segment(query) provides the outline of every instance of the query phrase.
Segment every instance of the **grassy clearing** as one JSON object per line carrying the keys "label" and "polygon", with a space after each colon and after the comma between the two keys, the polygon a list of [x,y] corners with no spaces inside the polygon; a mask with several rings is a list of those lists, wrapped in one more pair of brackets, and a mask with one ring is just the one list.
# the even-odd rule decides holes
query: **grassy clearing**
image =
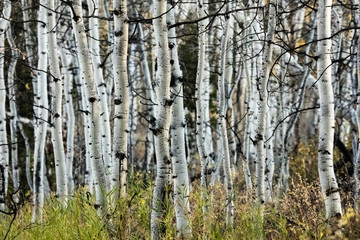
{"label": "grassy clearing", "polygon": [[[236,191],[235,205],[234,228],[230,229],[225,225],[225,194],[222,185],[217,185],[210,189],[209,210],[204,220],[202,209],[204,203],[200,201],[200,190],[196,182],[192,188],[190,199],[191,207],[190,219],[194,239],[323,239],[326,229],[326,223],[324,219],[324,213],[318,185],[304,183],[293,186],[293,190],[286,195],[281,202],[267,204],[263,209],[246,201],[244,192]],[[15,220],[11,222],[13,215],[6,216],[2,214],[0,221],[0,231],[2,239],[11,228],[6,239],[118,239],[121,233],[125,233],[129,239],[150,239],[150,221],[152,185],[146,185],[139,177],[130,181],[128,198],[118,203],[115,209],[111,210],[110,216],[105,216],[102,221],[97,215],[93,197],[84,189],[79,190],[69,201],[66,207],[58,204],[54,196],[47,201],[44,210],[44,218],[42,222],[31,223],[32,206],[28,202],[19,207]],[[163,239],[176,239],[174,209],[172,204],[167,204],[166,216],[163,221],[164,231]],[[349,209],[344,217],[346,220],[345,231],[350,237],[360,232],[347,226],[354,226],[354,219],[359,220],[355,211]]]}
{"label": "grassy clearing", "polygon": [[[225,190],[223,185],[219,184],[209,188],[209,202],[202,202],[200,194],[199,182],[193,182],[189,199],[191,207],[189,217],[193,234],[193,239],[315,239],[326,239],[326,223],[324,205],[318,181],[314,175],[317,174],[316,161],[311,159],[317,157],[310,155],[317,150],[315,142],[298,145],[299,152],[292,157],[290,189],[280,200],[276,200],[261,207],[255,204],[253,194],[245,192],[242,173],[237,174],[234,179],[235,193],[235,199],[234,228],[228,228],[225,223]],[[138,173],[128,179],[128,198],[120,200],[110,212],[100,220],[94,206],[94,197],[84,188],[78,190],[73,197],[69,198],[67,206],[61,206],[53,195],[47,201],[44,208],[44,216],[42,222],[31,223],[32,212],[31,199],[23,200],[21,205],[17,206],[16,216],[0,214],[0,238],[35,240],[45,239],[121,239],[125,237],[129,239],[150,239],[150,217],[152,201],[153,182],[144,179],[142,174]],[[360,239],[360,213],[352,208],[351,190],[346,192],[344,187],[341,193],[344,211],[343,220],[343,233],[344,239]],[[166,207],[166,215],[162,222],[163,230],[162,239],[176,239],[175,219],[174,208],[169,198],[165,203]],[[204,204],[208,204],[208,211],[204,217],[201,209]]]}

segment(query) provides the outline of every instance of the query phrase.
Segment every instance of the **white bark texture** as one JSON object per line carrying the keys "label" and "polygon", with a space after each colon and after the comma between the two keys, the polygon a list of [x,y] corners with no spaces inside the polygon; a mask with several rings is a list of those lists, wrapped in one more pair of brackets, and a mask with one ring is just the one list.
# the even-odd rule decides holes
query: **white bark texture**
{"label": "white bark texture", "polygon": [[114,43],[113,64],[114,86],[115,90],[114,103],[114,119],[113,158],[112,188],[116,190],[114,198],[117,199],[119,194],[120,197],[125,197],[126,193],[126,179],[128,168],[127,169],[128,147],[128,134],[129,130],[128,126],[129,122],[129,88],[127,66],[128,36],[127,9],[127,0],[117,0],[113,2],[114,10],[114,32],[115,36]]}
{"label": "white bark texture", "polygon": [[[357,95],[356,103],[357,107],[356,108],[356,116],[358,132],[358,136],[357,153],[357,157],[355,163],[354,169],[355,187],[355,197],[356,203],[355,205],[358,209],[358,204],[360,189],[360,93],[360,73],[360,44],[358,44],[357,49],[358,50],[357,55],[357,73],[358,71],[357,77],[358,75],[357,82],[357,92],[356,97]],[[355,18],[358,25],[360,24],[360,8],[359,8],[357,14],[356,18]],[[360,7],[360,1],[357,1],[359,7]],[[357,38],[360,39],[360,37]]]}
{"label": "white bark texture", "polygon": [[[99,27],[100,29],[99,21],[97,17],[91,17],[89,20],[90,35],[89,42],[90,51],[93,64],[94,73],[94,77],[96,81],[98,94],[101,106],[101,125],[102,147],[102,151],[103,157],[107,167],[107,172],[111,173],[111,168],[112,164],[111,159],[111,136],[109,115],[107,90],[103,75],[103,69],[101,64],[100,53],[100,40]],[[99,16],[99,0],[88,0],[89,12],[95,16]]]}
{"label": "white bark texture", "polygon": [[157,162],[157,171],[154,190],[153,193],[153,199],[151,215],[151,239],[159,239],[162,231],[161,226],[161,221],[164,215],[165,205],[168,198],[170,182],[171,164],[169,140],[169,133],[171,121],[171,106],[173,102],[170,97],[170,91],[171,71],[169,50],[168,37],[168,30],[166,20],[167,0],[156,0],[154,3],[153,26],[154,28],[155,42],[157,50],[157,66],[155,83],[156,105],[155,127],[152,129],[155,137],[155,150]]}
{"label": "white bark texture", "polygon": [[319,41],[318,46],[318,52],[319,58],[317,67],[320,104],[319,142],[318,159],[318,168],[322,192],[325,199],[326,214],[326,218],[330,220],[334,218],[340,218],[342,214],[339,189],[334,172],[333,163],[333,143],[335,123],[334,108],[334,100],[331,77],[331,38],[331,12],[332,0],[320,0],[318,10],[318,25],[317,36]]}
{"label": "white bark texture", "polygon": [[[183,74],[180,68],[178,53],[178,45],[176,39],[176,35],[175,28],[171,28],[168,33],[170,50],[170,62],[172,66],[172,87],[174,103],[172,110],[172,116],[173,116],[171,128],[171,148],[173,169],[174,189],[174,198],[177,232],[178,237],[182,237],[191,238],[191,229],[188,214],[190,213],[189,196],[189,179],[188,172],[185,149],[185,134],[184,130],[186,125],[184,116],[183,95]],[[168,4],[169,13],[167,15],[169,24],[174,24],[175,22],[174,10],[175,6]]]}
{"label": "white bark texture", "polygon": [[[6,35],[9,45],[11,49],[11,60],[8,69],[7,81],[8,93],[11,117],[10,116],[11,150],[11,160],[12,170],[13,192],[18,192],[20,185],[20,172],[18,154],[18,117],[16,103],[16,92],[15,77],[15,73],[18,55],[16,48],[15,42],[12,35],[12,30],[10,26],[6,31]],[[15,197],[15,202],[18,202],[18,193]]]}
{"label": "white bark texture", "polygon": [[34,172],[33,183],[34,195],[33,222],[42,218],[42,208],[44,203],[45,185],[45,149],[47,130],[49,112],[47,76],[48,56],[48,41],[47,24],[47,0],[41,0],[38,13],[37,33],[38,41],[38,61],[36,74],[37,78],[37,92],[35,96],[35,108],[37,109],[35,112],[36,124],[35,131],[36,135],[35,139],[34,160]]}
{"label": "white bark texture", "polygon": [[[203,91],[203,86],[205,71],[206,47],[206,24],[203,20],[198,23],[198,60],[196,80],[196,99],[197,97],[196,106],[196,141],[197,147],[199,154],[201,166],[201,178],[200,182],[201,192],[201,200],[203,203],[203,208],[202,208],[204,216],[207,210],[207,196],[206,189],[207,185],[206,180],[206,172],[208,161],[208,155],[205,148],[205,128],[204,130],[205,122],[204,103],[202,91]],[[206,13],[205,5],[203,0],[198,0],[197,7],[197,14],[198,18],[204,17]]]}
{"label": "white bark texture", "polygon": [[74,0],[72,3],[73,12],[72,13],[72,20],[77,46],[77,55],[79,60],[80,72],[84,89],[86,93],[86,110],[89,117],[89,128],[90,132],[89,141],[87,148],[89,147],[91,167],[95,189],[96,197],[96,205],[98,208],[98,214],[101,215],[106,211],[107,201],[106,197],[107,187],[107,180],[105,172],[105,164],[102,158],[101,139],[101,116],[102,111],[97,92],[96,83],[94,77],[93,66],[88,46],[86,31],[83,20],[82,8],[82,4],[80,0]]}
{"label": "white bark texture", "polygon": [[61,58],[62,67],[61,71],[62,75],[62,81],[64,84],[64,94],[66,117],[66,127],[67,131],[66,140],[66,170],[68,190],[68,194],[73,194],[74,190],[73,166],[74,150],[74,141],[75,121],[75,117],[73,101],[72,94],[72,88],[73,82],[72,71],[70,67],[71,63],[71,54],[64,42],[61,46],[60,56]]}
{"label": "white bark texture", "polygon": [[6,116],[6,90],[4,70],[5,66],[5,61],[4,63],[5,55],[5,38],[6,32],[10,26],[8,20],[6,20],[10,18],[11,8],[11,3],[9,0],[5,0],[1,14],[4,18],[0,18],[0,209],[4,210],[5,206],[5,198],[7,191],[8,186],[9,156],[9,150],[7,137]]}
{"label": "white bark texture", "polygon": [[54,124],[51,128],[51,132],[54,152],[55,167],[56,175],[56,194],[61,202],[67,201],[66,200],[68,193],[66,163],[63,140],[62,110],[63,88],[61,78],[62,80],[62,75],[60,71],[59,56],[57,42],[56,28],[55,9],[55,4],[54,0],[49,0],[48,5],[49,9],[47,14],[48,18],[48,28],[49,36],[48,40],[49,54],[49,59],[50,71],[52,75],[52,118],[51,122]]}
{"label": "white bark texture", "polygon": [[228,138],[227,127],[226,121],[228,105],[227,104],[227,95],[226,86],[228,85],[226,77],[231,77],[232,74],[227,73],[228,69],[226,69],[227,63],[227,53],[228,43],[230,39],[231,33],[230,27],[232,27],[233,17],[230,15],[226,22],[224,33],[222,38],[221,51],[221,56],[219,69],[220,75],[218,81],[218,119],[220,139],[219,143],[221,144],[222,151],[222,155],[219,155],[223,162],[224,172],[225,177],[226,195],[226,224],[231,227],[233,223],[234,207],[234,201],[233,203],[234,195],[231,167],[230,154],[230,150]]}
{"label": "white bark texture", "polygon": [[265,141],[266,133],[266,127],[268,111],[268,104],[267,106],[268,94],[267,87],[269,78],[271,73],[272,63],[272,42],[274,37],[275,25],[275,7],[273,3],[269,1],[269,6],[268,25],[265,40],[263,66],[262,66],[260,79],[257,86],[259,93],[259,100],[257,105],[258,109],[258,123],[256,131],[256,151],[257,155],[256,162],[255,186],[255,190],[257,201],[261,204],[265,202],[265,165],[267,156],[266,155],[266,145]]}

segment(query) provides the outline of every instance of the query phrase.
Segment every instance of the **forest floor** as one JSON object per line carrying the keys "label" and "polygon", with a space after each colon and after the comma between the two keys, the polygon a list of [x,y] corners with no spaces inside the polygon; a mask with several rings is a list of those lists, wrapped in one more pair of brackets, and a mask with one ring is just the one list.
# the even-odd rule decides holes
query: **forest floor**
{"label": "forest floor", "polygon": [[[317,176],[315,143],[297,145],[296,154],[291,158],[292,163],[291,167],[292,175],[287,193],[281,197],[276,197],[270,202],[262,206],[256,204],[252,193],[246,192],[241,171],[234,178],[235,194],[234,202],[235,206],[233,227],[226,226],[225,219],[225,187],[220,183],[208,188],[209,202],[205,203],[201,201],[199,184],[198,180],[193,182],[189,199],[191,208],[189,215],[192,231],[193,239],[326,239],[327,223],[325,217],[325,208]],[[53,195],[46,201],[41,222],[32,223],[32,214],[31,193],[20,196],[20,204],[14,204],[7,210],[8,214],[0,213],[0,238],[5,239],[85,239],[119,239],[119,234],[125,234],[128,239],[150,239],[150,217],[152,201],[153,181],[147,181],[143,174],[137,173],[129,177],[127,198],[120,201],[113,210],[108,210],[108,215],[101,220],[97,214],[94,196],[85,188],[80,188],[68,201],[66,206],[61,205]],[[354,209],[351,191],[347,192],[343,186],[341,194],[343,209],[342,224],[343,239],[360,239],[360,212]],[[173,205],[169,199],[166,205],[166,216],[163,221],[163,239],[183,239],[176,236],[175,214]],[[204,217],[202,211],[203,204],[208,204],[208,210]],[[345,183],[340,183],[345,187]]]}

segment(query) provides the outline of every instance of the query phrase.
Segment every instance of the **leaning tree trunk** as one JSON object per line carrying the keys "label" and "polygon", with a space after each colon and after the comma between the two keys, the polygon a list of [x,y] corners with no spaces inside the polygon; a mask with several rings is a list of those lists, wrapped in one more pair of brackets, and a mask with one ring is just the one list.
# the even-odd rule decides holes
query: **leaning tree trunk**
{"label": "leaning tree trunk", "polygon": [[157,162],[157,172],[153,194],[153,198],[151,216],[151,239],[159,239],[163,230],[161,224],[161,222],[164,216],[169,192],[171,167],[171,161],[169,145],[169,133],[171,121],[171,106],[173,102],[170,97],[170,91],[171,71],[169,50],[168,37],[168,31],[166,19],[167,1],[165,0],[156,0],[154,4],[154,18],[153,22],[155,39],[155,43],[157,48],[157,67],[154,92],[158,95],[156,97],[155,123],[152,129],[155,137],[155,150]]}
{"label": "leaning tree trunk", "polygon": [[336,179],[333,166],[333,144],[335,124],[334,107],[334,100],[331,75],[331,21],[331,12],[332,0],[320,0],[318,10],[318,29],[317,36],[319,41],[318,46],[318,56],[319,56],[317,68],[319,81],[318,81],[320,105],[319,141],[318,160],[318,168],[322,192],[325,199],[326,217],[329,221],[333,232],[336,230],[337,224],[341,224],[341,217],[342,213],[339,189]]}

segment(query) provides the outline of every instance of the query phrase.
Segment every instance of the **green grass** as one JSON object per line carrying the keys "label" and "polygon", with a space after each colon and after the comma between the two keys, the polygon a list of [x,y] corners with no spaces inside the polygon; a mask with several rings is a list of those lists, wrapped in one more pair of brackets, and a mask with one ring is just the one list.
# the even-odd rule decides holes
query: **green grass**
{"label": "green grass", "polygon": [[[223,185],[218,185],[209,189],[208,202],[201,201],[199,185],[194,183],[189,199],[191,207],[189,218],[191,225],[194,239],[324,239],[326,231],[326,222],[324,218],[324,209],[318,184],[303,183],[292,186],[292,190],[280,201],[260,206],[251,201],[247,201],[245,192],[235,191],[235,202],[234,225],[232,229],[225,225],[225,191]],[[87,193],[86,189],[81,189],[68,201],[66,206],[59,204],[54,196],[48,199],[43,210],[43,218],[41,222],[32,223],[32,206],[31,201],[20,206],[15,220],[10,222],[14,215],[0,214],[0,236],[3,240],[8,231],[7,239],[48,239],[119,239],[121,235],[131,239],[150,239],[150,217],[152,206],[152,197],[153,185],[143,182],[141,177],[134,177],[129,180],[128,187],[128,197],[116,203],[114,208],[109,210],[108,216],[101,220],[98,216],[94,204],[94,197]],[[163,239],[176,239],[176,229],[174,208],[169,198],[166,204],[166,213],[162,223],[165,230],[162,236]],[[344,233],[351,239],[355,239],[360,236],[355,224],[359,223],[359,214],[353,210],[345,216]],[[202,210],[204,204],[208,206],[208,210],[204,217]]]}

